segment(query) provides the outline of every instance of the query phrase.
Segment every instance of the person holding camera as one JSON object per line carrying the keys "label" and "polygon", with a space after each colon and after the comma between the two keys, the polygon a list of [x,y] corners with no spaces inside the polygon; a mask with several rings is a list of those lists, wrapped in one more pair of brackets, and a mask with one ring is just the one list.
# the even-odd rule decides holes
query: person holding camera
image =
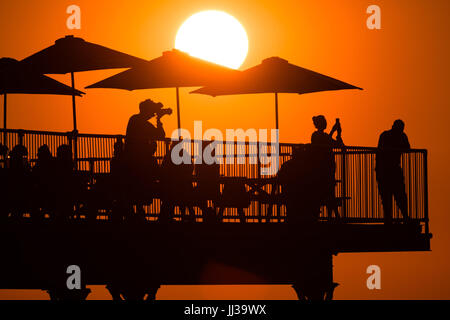
{"label": "person holding camera", "polygon": [[[151,194],[155,189],[155,183],[159,176],[159,167],[154,156],[157,148],[157,140],[165,139],[165,133],[161,119],[164,115],[173,113],[171,108],[163,108],[162,102],[157,103],[149,99],[142,101],[139,105],[139,113],[131,116],[127,125],[124,149],[124,161],[126,173],[129,183],[124,186],[124,192],[129,193],[133,193],[127,198],[132,198],[146,202],[150,200]],[[148,121],[156,116],[156,127]]]}
{"label": "person holding camera", "polygon": [[[171,113],[171,108],[163,109],[163,104],[154,102],[150,99],[148,99],[139,103],[139,108],[140,112],[130,117],[127,128],[126,133],[125,151],[137,151],[141,154],[143,148],[148,150],[151,142],[165,137],[165,133],[161,119],[163,115]],[[148,120],[156,116],[156,127],[148,121]]]}

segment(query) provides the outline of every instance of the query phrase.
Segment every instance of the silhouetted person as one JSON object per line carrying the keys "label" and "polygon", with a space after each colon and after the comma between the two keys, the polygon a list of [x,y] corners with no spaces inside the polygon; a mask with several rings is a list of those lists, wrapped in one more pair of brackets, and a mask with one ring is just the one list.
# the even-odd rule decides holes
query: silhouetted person
{"label": "silhouetted person", "polygon": [[2,160],[2,164],[3,164],[2,168],[6,168],[6,163],[8,151],[8,147],[7,146],[0,143],[0,156]]}
{"label": "silhouetted person", "polygon": [[[337,218],[339,217],[338,212],[337,203],[335,195],[335,168],[336,166],[333,152],[333,148],[342,147],[344,146],[341,135],[342,131],[339,120],[338,118],[330,133],[326,133],[327,121],[323,115],[313,117],[313,123],[317,130],[312,135],[311,140],[311,144],[314,148],[314,155],[317,161],[319,168],[318,173],[322,188],[319,190],[321,201],[327,208],[329,218],[331,218],[333,211]],[[337,132],[336,139],[333,139],[334,132]]]}
{"label": "silhouetted person", "polygon": [[382,200],[385,219],[386,223],[392,223],[392,198],[394,197],[405,221],[408,219],[407,204],[407,196],[405,190],[404,178],[401,166],[401,156],[403,152],[410,149],[410,145],[407,136],[404,132],[404,122],[401,120],[395,120],[393,124],[392,129],[385,131],[379,136],[378,149],[376,156],[376,176],[380,195]]}
{"label": "silhouetted person", "polygon": [[113,156],[110,161],[110,173],[113,174],[121,172],[123,170],[124,160],[123,158],[124,154],[124,145],[122,141],[123,140],[119,140],[114,143],[114,149]]}
{"label": "silhouetted person", "polygon": [[233,208],[237,209],[238,217],[240,223],[246,223],[246,218],[245,214],[244,209],[249,207],[250,203],[250,199],[246,189],[245,183],[241,179],[241,181],[238,180],[234,181],[233,180],[225,182],[219,203],[219,217],[223,220],[223,212],[225,208]]}
{"label": "silhouetted person", "polygon": [[78,182],[75,175],[74,168],[74,162],[72,156],[72,150],[70,146],[63,144],[58,147],[55,163],[55,184],[56,188],[55,211],[55,218],[59,221],[67,220],[73,213],[75,201],[78,191]]}
{"label": "silhouetted person", "polygon": [[[168,151],[163,160],[161,168],[161,194],[162,202],[160,214],[160,221],[171,221],[174,216],[174,210],[177,205],[180,209],[183,220],[195,221],[195,213],[193,209],[193,171],[194,167],[192,163],[185,163],[175,164],[171,156],[178,156],[181,158],[189,158],[191,161],[191,155],[183,147],[179,155],[172,155],[173,149],[176,146],[180,143],[191,143],[182,141],[178,142],[172,142],[171,146]],[[188,210],[189,215],[186,214]]]}
{"label": "silhouetted person", "polygon": [[138,210],[142,215],[144,211],[142,206],[137,203],[148,188],[146,184],[153,184],[153,181],[144,181],[144,185],[139,185],[138,180],[141,181],[140,171],[136,168],[130,168],[124,149],[124,144],[120,138],[115,143],[113,156],[110,162],[110,175],[102,178],[98,180],[94,189],[95,193],[99,195],[103,201],[107,202],[111,211],[111,219],[115,222],[122,222],[131,217],[134,212],[133,204],[138,204]]}
{"label": "silhouetted person", "polygon": [[34,186],[34,199],[33,218],[41,219],[44,218],[45,213],[53,213],[54,208],[53,204],[55,200],[55,187],[56,180],[55,173],[55,160],[50,151],[49,147],[45,144],[38,149],[37,156],[37,161],[32,170],[32,175]]}
{"label": "silhouetted person", "polygon": [[[125,146],[124,150],[128,166],[134,171],[137,170],[138,175],[150,177],[154,173],[149,170],[149,162],[154,160],[153,155],[156,149],[156,140],[164,139],[165,135],[161,118],[164,114],[168,114],[167,110],[172,110],[170,109],[162,109],[163,105],[160,103],[156,103],[149,99],[146,100],[141,102],[139,106],[140,112],[141,113],[131,116],[127,125]],[[157,127],[156,127],[148,121],[149,120],[156,116]]]}
{"label": "silhouetted person", "polygon": [[[172,112],[170,108],[164,109],[162,103],[156,103],[149,99],[141,102],[139,106],[140,113],[130,117],[127,128],[125,145],[124,150],[124,158],[127,178],[126,185],[128,189],[129,198],[139,203],[137,207],[140,214],[144,214],[143,207],[140,205],[144,202],[150,202],[155,191],[155,183],[159,176],[159,167],[154,156],[157,148],[156,140],[164,139],[165,134],[161,120],[161,117]],[[156,127],[148,121],[156,115]]]}
{"label": "silhouetted person", "polygon": [[31,173],[28,161],[28,149],[22,145],[16,145],[10,152],[9,166],[7,172],[7,177],[8,192],[6,201],[8,202],[12,218],[21,218],[24,213],[29,213],[31,206],[31,178],[30,173]]}
{"label": "silhouetted person", "polygon": [[[220,196],[220,165],[215,161],[211,164],[205,163],[205,159],[203,159],[202,164],[195,164],[195,174],[197,181],[197,185],[195,190],[196,194],[196,199],[200,200],[200,207],[202,211],[203,219],[215,221],[216,217],[216,210],[217,202]],[[202,142],[202,154],[204,154],[205,150],[215,159],[215,150],[213,140],[208,142]],[[212,207],[208,207],[208,201],[212,201],[213,205]]]}
{"label": "silhouetted person", "polygon": [[[329,134],[324,131],[327,127],[327,123],[326,119],[323,115],[313,116],[313,123],[317,130],[312,134],[311,141],[311,145],[322,145],[330,147],[330,148],[335,147],[340,147],[344,146],[341,134],[342,134],[342,129],[340,125],[339,119],[337,119],[335,124]],[[336,139],[333,139],[334,132],[338,132],[337,133]]]}
{"label": "silhouetted person", "polygon": [[4,145],[0,143],[0,157],[2,161],[2,165],[0,167],[0,182],[1,180],[0,187],[0,220],[5,219],[8,217],[9,212],[7,196],[8,190],[7,181],[8,177],[7,172],[8,172],[7,167],[7,158],[8,150],[7,146]]}
{"label": "silhouetted person", "polygon": [[313,156],[312,146],[308,145],[304,145],[294,149],[292,158],[283,164],[277,174],[277,179],[282,188],[281,193],[286,205],[288,222],[298,222],[304,224],[309,224],[317,221],[320,210],[320,183],[317,164]]}

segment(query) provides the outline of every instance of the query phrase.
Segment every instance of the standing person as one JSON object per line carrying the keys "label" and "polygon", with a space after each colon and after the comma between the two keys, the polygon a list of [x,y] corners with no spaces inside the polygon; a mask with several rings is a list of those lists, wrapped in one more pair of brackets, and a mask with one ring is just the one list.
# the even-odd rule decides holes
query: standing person
{"label": "standing person", "polygon": [[[155,149],[156,140],[164,139],[165,133],[161,119],[164,114],[167,114],[166,110],[172,111],[169,109],[162,109],[163,105],[160,103],[156,103],[149,99],[148,99],[139,103],[139,114],[132,115],[128,122],[126,133],[126,138],[124,150],[127,161],[131,168],[135,168],[141,171],[139,175],[146,174],[152,174],[149,170],[149,163],[153,161],[153,156]],[[148,121],[148,120],[156,116],[156,127]]]}
{"label": "standing person", "polygon": [[[328,217],[332,218],[333,211],[337,219],[339,217],[335,192],[335,187],[336,183],[335,178],[335,161],[333,151],[332,149],[338,147],[344,147],[344,145],[341,134],[342,134],[342,130],[339,119],[336,119],[336,122],[329,134],[324,131],[327,127],[327,121],[323,115],[319,115],[314,117],[313,118],[313,123],[317,130],[312,134],[311,141],[313,148],[314,157],[316,158],[317,164],[320,169],[318,172],[322,187],[320,191],[321,202],[327,207]],[[336,139],[333,139],[334,132],[337,132]]]}
{"label": "standing person", "polygon": [[[339,118],[336,119],[336,122],[329,134],[324,131],[327,127],[327,123],[326,119],[323,115],[319,115],[312,118],[314,126],[317,130],[312,134],[311,141],[311,145],[324,145],[330,147],[340,147],[344,146],[342,138],[342,129],[340,123]],[[338,132],[337,133],[336,139],[333,139],[334,132]]]}
{"label": "standing person", "polygon": [[382,200],[385,222],[389,225],[392,221],[392,198],[394,197],[397,204],[402,214],[405,222],[408,218],[407,205],[407,196],[405,190],[404,178],[401,166],[401,156],[403,152],[410,149],[410,144],[407,136],[404,132],[404,122],[401,120],[395,120],[391,129],[383,132],[379,137],[378,150],[376,156],[376,176],[379,192]]}
{"label": "standing person", "polygon": [[[138,210],[141,214],[145,213],[141,204],[150,202],[155,191],[155,185],[156,181],[159,177],[159,167],[154,155],[156,151],[157,141],[165,138],[165,133],[161,119],[163,115],[173,113],[170,108],[164,109],[162,104],[148,99],[143,101],[139,105],[139,114],[132,115],[128,121],[124,151],[124,162],[127,179],[126,183],[127,191],[127,195],[125,201],[131,204],[138,202]],[[156,115],[156,127],[148,121]]]}

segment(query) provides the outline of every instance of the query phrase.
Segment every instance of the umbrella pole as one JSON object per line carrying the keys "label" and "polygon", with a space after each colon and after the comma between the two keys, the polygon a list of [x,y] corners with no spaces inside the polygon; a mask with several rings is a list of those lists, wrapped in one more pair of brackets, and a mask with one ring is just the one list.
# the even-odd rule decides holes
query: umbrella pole
{"label": "umbrella pole", "polygon": [[[76,115],[76,109],[75,94],[73,94],[72,97],[73,115],[73,123],[74,131],[77,130]],[[74,76],[74,72],[71,72],[71,79],[72,89],[75,90]]]}
{"label": "umbrella pole", "polygon": [[278,118],[278,93],[275,93],[275,117],[276,127],[277,131],[279,129]]}
{"label": "umbrella pole", "polygon": [[[77,139],[77,131],[76,112],[76,107],[75,96],[74,92],[72,96],[73,116],[73,120],[74,134],[72,137],[73,141],[74,159],[74,164],[75,170],[78,168],[77,163],[78,154]],[[75,90],[74,72],[71,72],[71,79],[72,89]]]}
{"label": "umbrella pole", "polygon": [[[8,94],[4,93],[4,107],[3,105],[4,113],[4,127],[5,131],[7,128],[7,95]],[[3,143],[6,147],[7,143],[7,135],[6,131],[5,132],[4,130],[3,139]]]}
{"label": "umbrella pole", "polygon": [[7,127],[7,95],[8,94],[4,93],[4,112],[3,116],[4,120],[4,129],[8,128]]}
{"label": "umbrella pole", "polygon": [[180,112],[179,94],[179,89],[180,88],[176,87],[176,95],[177,113],[177,117],[178,133],[179,138],[181,135],[181,129]]}

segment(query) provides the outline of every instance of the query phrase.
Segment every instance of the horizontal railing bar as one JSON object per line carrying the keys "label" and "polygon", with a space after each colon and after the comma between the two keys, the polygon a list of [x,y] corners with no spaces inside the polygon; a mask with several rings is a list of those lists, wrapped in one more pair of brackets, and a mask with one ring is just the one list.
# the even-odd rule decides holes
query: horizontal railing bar
{"label": "horizontal railing bar", "polygon": [[[72,136],[76,135],[77,137],[86,138],[106,138],[115,139],[120,138],[125,139],[125,136],[120,134],[100,134],[80,133],[76,133],[73,131],[64,132],[42,131],[35,130],[15,129],[0,129],[0,132],[23,134],[49,135],[58,136]],[[256,146],[260,143],[267,143],[268,146],[274,145],[276,142],[252,141],[229,141],[213,140],[218,144],[233,144],[244,145],[248,146],[249,145]],[[346,146],[342,148],[334,148],[334,150],[345,150],[346,155],[356,151],[371,151],[376,152],[378,149],[375,147],[351,146]],[[397,149],[404,153],[414,153],[416,152],[423,153],[427,151],[426,149],[411,149],[407,150],[401,149]],[[283,147],[301,146],[301,143],[286,143],[280,142],[278,146]],[[194,143],[198,143],[205,142],[205,140],[184,139],[185,142]],[[176,139],[164,138],[166,139],[157,139],[156,141],[166,142],[179,141]],[[390,149],[395,151],[396,149]]]}

